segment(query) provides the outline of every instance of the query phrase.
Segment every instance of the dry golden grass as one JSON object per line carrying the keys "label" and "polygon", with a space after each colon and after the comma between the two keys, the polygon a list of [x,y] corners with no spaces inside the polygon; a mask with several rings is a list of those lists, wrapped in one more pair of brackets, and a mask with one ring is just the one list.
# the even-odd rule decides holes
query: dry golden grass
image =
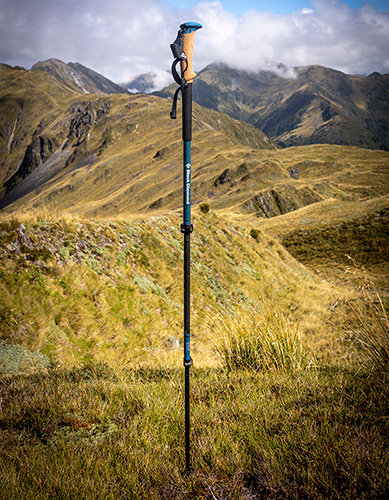
{"label": "dry golden grass", "polygon": [[[41,350],[57,362],[73,365],[85,360],[110,361],[133,365],[146,364],[177,366],[181,357],[176,350],[170,350],[167,339],[174,336],[181,344],[183,279],[182,270],[182,235],[179,230],[179,219],[176,214],[111,221],[93,221],[66,215],[50,221],[41,220],[44,213],[20,215],[0,224],[2,242],[1,269],[3,338],[9,342],[21,343],[27,347]],[[319,357],[328,355],[328,346],[333,343],[333,335],[329,329],[330,309],[338,294],[332,286],[311,274],[276,241],[262,233],[255,240],[244,225],[226,221],[213,213],[203,214],[195,211],[193,219],[195,228],[192,238],[192,322],[193,352],[201,366],[218,366],[219,360],[207,324],[207,317],[222,313],[225,309],[232,311],[248,304],[270,301],[293,320],[300,322],[304,340]],[[29,240],[22,244],[21,223]]]}

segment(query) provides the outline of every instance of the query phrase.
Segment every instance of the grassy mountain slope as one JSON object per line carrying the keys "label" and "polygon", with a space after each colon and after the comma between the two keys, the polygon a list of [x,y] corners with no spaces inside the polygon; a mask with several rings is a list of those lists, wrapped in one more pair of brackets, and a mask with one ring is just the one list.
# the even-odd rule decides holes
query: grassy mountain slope
{"label": "grassy mountain slope", "polygon": [[[290,148],[279,151],[277,155],[288,172],[292,175],[293,181],[281,183],[252,198],[243,205],[244,213],[253,212],[250,221],[256,227],[278,238],[283,245],[300,261],[313,270],[321,272],[332,278],[337,277],[344,281],[347,276],[342,275],[347,268],[357,264],[366,268],[375,279],[385,297],[389,297],[388,278],[389,213],[388,206],[389,177],[388,172],[388,153],[349,147],[317,146]],[[318,196],[312,203],[282,212],[280,208],[299,202],[295,192]]]}
{"label": "grassy mountain slope", "polygon": [[[171,336],[181,340],[183,283],[182,270],[183,247],[178,215],[170,215],[120,221],[88,221],[68,217],[53,220],[18,217],[1,222],[1,338],[11,344],[16,343],[41,352],[60,363],[75,364],[89,360],[133,365],[149,361],[172,365],[181,360],[181,350],[172,350]],[[277,309],[299,318],[305,343],[319,356],[326,356],[325,347],[333,342],[331,334],[327,335],[330,305],[335,300],[336,292],[309,273],[274,240],[262,233],[254,239],[246,226],[238,223],[228,223],[215,214],[196,212],[194,218],[195,231],[192,240],[192,311],[193,350],[201,365],[211,366],[219,363],[213,347],[215,337],[211,324],[222,311],[233,311],[251,304],[277,303]],[[324,328],[315,329],[319,317]]]}
{"label": "grassy mountain slope", "polygon": [[48,114],[53,122],[69,105],[69,99],[78,95],[76,91],[46,72],[33,72],[20,69],[14,69],[2,64],[0,70],[1,77],[0,82],[0,172],[1,185],[15,173],[26,151],[34,136],[38,136],[41,130],[47,126],[46,117]]}
{"label": "grassy mountain slope", "polygon": [[[10,69],[10,78],[14,86],[9,86],[4,82],[4,106],[19,99],[19,108],[4,110],[6,126],[4,130],[1,165],[5,197],[0,202],[2,207],[15,203],[35,206],[42,205],[73,211],[78,213],[108,215],[132,212],[141,212],[149,208],[178,208],[181,200],[180,180],[182,156],[180,120],[174,121],[169,118],[170,104],[167,100],[148,96],[113,95],[106,97],[76,95],[61,82],[43,72],[20,72],[18,81]],[[253,148],[276,148],[275,144],[253,126],[244,125],[224,115],[195,105],[193,122],[194,136],[193,155],[197,164],[222,165],[232,156],[247,157]],[[36,81],[40,90],[43,85],[52,88],[50,105],[46,107],[37,96],[31,103],[29,93],[25,93],[25,77],[31,82]],[[30,114],[24,117],[18,129],[18,110],[24,106],[25,101],[30,108]],[[40,120],[33,118],[38,114]]]}
{"label": "grassy mountain slope", "polygon": [[[13,68],[4,64],[0,64],[0,196],[9,191],[59,148],[69,131],[60,131],[54,121],[70,107],[72,98],[83,93],[92,93],[102,95],[113,93],[125,93],[126,91],[98,74],[76,63],[67,65],[55,59],[35,64],[30,72],[20,68]],[[19,168],[21,170],[16,177],[12,178]]]}
{"label": "grassy mountain slope", "polygon": [[[180,122],[169,119],[169,100],[143,95],[132,96],[114,95],[107,97],[81,96],[46,72],[27,72],[3,67],[2,95],[3,116],[1,173],[5,179],[3,193],[8,192],[0,202],[5,213],[33,207],[94,217],[114,217],[137,213],[166,213],[180,208],[182,201],[182,148]],[[353,219],[353,212],[369,206],[366,217],[377,217],[380,223],[375,240],[377,248],[385,248],[386,199],[388,191],[388,156],[387,152],[339,146],[317,145],[280,149],[255,128],[194,104],[193,143],[192,201],[194,206],[207,202],[211,209],[238,216],[270,231],[299,258],[306,253],[305,263],[312,263],[311,252],[305,252],[306,242],[302,237],[299,245],[290,243],[306,223],[304,213],[309,212],[313,227],[306,228],[316,247],[322,247],[312,235],[318,227],[327,226],[321,235],[325,239],[336,213],[340,224],[364,226]],[[364,264],[369,238],[365,237],[365,243],[357,245],[352,257]],[[282,220],[293,221],[286,235],[282,227]],[[377,254],[369,260],[383,261]],[[332,253],[325,261],[331,266]],[[332,215],[327,219],[328,209]]]}
{"label": "grassy mountain slope", "polygon": [[[374,149],[388,149],[389,106],[388,75],[371,74],[368,78],[357,75],[347,75],[337,71],[319,66],[313,66],[294,68],[294,76],[286,73],[284,77],[271,72],[263,71],[256,73],[235,70],[223,64],[212,64],[200,72],[194,83],[194,99],[201,105],[224,112],[230,116],[253,124],[278,143],[285,146],[322,143],[359,146]],[[172,91],[172,87],[156,94],[167,97]]]}
{"label": "grassy mountain slope", "polygon": [[[6,195],[0,202],[7,211],[26,206],[44,206],[81,214],[110,216],[138,212],[176,209],[180,207],[182,195],[181,176],[182,153],[180,120],[174,121],[169,118],[169,102],[164,99],[141,95],[137,96],[83,97],[66,90],[62,83],[43,73],[34,73],[39,77],[38,90],[42,88],[42,79],[52,97],[42,119],[44,93],[37,91],[32,103],[24,90],[26,81],[34,82],[32,72],[16,72],[19,76],[13,86],[4,87],[4,103],[20,102],[19,107],[6,108],[3,144],[2,170]],[[226,209],[266,217],[272,217],[333,198],[348,201],[387,194],[387,154],[383,152],[319,145],[303,148],[279,149],[258,130],[219,113],[194,105],[193,174],[193,204],[208,202],[213,209]],[[28,107],[28,113],[18,120],[22,107]]]}
{"label": "grassy mountain slope", "polygon": [[388,191],[388,156],[386,152],[363,150],[358,148],[322,145],[295,147],[272,151],[253,151],[250,158],[240,164],[236,160],[234,166],[230,169],[228,180],[214,188],[216,200],[210,205],[220,208],[234,209],[235,211],[249,214],[253,213],[258,217],[272,217],[297,210],[302,207],[333,198],[348,201],[385,195]]}

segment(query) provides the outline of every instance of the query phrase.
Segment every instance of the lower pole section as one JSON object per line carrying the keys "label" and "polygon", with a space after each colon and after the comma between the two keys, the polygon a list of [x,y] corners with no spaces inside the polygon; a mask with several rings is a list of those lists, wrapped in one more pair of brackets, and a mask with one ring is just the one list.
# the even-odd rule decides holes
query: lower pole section
{"label": "lower pole section", "polygon": [[189,475],[191,471],[190,452],[190,366],[185,366],[185,447],[186,465],[186,469],[185,471],[186,475]]}
{"label": "lower pole section", "polygon": [[190,463],[190,368],[193,363],[190,353],[190,235],[193,229],[192,224],[181,224],[181,230],[184,234],[184,355],[185,377],[185,443],[186,465],[186,476],[190,473],[191,468]]}
{"label": "lower pole section", "polygon": [[183,225],[184,232],[184,360],[185,364],[191,361],[190,350],[190,233],[193,227],[192,225],[188,226]]}

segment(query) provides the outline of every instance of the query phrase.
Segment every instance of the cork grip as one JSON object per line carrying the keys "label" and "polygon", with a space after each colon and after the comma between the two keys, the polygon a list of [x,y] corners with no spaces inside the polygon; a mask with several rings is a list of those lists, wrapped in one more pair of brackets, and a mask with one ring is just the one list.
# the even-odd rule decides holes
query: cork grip
{"label": "cork grip", "polygon": [[[194,39],[195,31],[191,31],[193,32],[183,34],[183,50],[186,54],[188,66],[185,72],[184,76],[187,83],[192,83],[196,75],[193,70],[193,55]],[[185,62],[181,62],[181,74],[185,70],[186,64]]]}

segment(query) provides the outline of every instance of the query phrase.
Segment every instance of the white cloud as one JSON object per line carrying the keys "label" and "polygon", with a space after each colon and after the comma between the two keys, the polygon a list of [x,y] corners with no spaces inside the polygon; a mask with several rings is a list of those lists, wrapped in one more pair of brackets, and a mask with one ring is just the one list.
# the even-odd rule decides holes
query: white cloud
{"label": "white cloud", "polygon": [[353,9],[340,0],[318,0],[313,2],[315,9],[304,9],[288,15],[274,15],[268,12],[259,12],[251,11],[238,18],[226,13],[219,2],[205,2],[197,5],[195,11],[207,29],[198,36],[198,53],[205,58],[207,52],[213,52],[214,58],[241,69],[258,69],[275,62],[280,62],[290,66],[300,66],[314,64],[319,64],[351,73],[369,73],[373,71],[389,72],[389,59],[387,48],[389,44],[389,14],[380,12],[372,4],[366,4],[360,9]]}
{"label": "white cloud", "polygon": [[0,62],[30,66],[36,61],[56,57],[65,61],[80,62],[118,82],[128,81],[137,74],[152,72],[158,74],[161,82],[165,82],[164,70],[170,68],[172,57],[169,46],[174,39],[180,23],[188,20],[201,22],[205,28],[196,34],[194,70],[199,70],[209,63],[218,60],[238,68],[255,71],[261,68],[272,68],[285,73],[285,67],[278,68],[277,63],[282,63],[288,67],[319,64],[351,73],[389,72],[389,14],[381,12],[370,3],[359,9],[353,9],[340,0],[313,0],[313,9],[306,8],[287,15],[275,15],[270,12],[257,12],[252,10],[238,17],[226,11],[219,2],[200,2],[191,10],[173,10],[162,0],[37,0],[0,0]]}
{"label": "white cloud", "polygon": [[80,62],[116,81],[124,81],[135,74],[168,64],[170,56],[169,39],[174,36],[175,24],[169,28],[165,21],[165,5],[159,0],[79,0],[39,0],[32,2],[28,0],[0,0],[0,62],[23,65],[29,67],[37,61],[55,57],[66,61]]}

